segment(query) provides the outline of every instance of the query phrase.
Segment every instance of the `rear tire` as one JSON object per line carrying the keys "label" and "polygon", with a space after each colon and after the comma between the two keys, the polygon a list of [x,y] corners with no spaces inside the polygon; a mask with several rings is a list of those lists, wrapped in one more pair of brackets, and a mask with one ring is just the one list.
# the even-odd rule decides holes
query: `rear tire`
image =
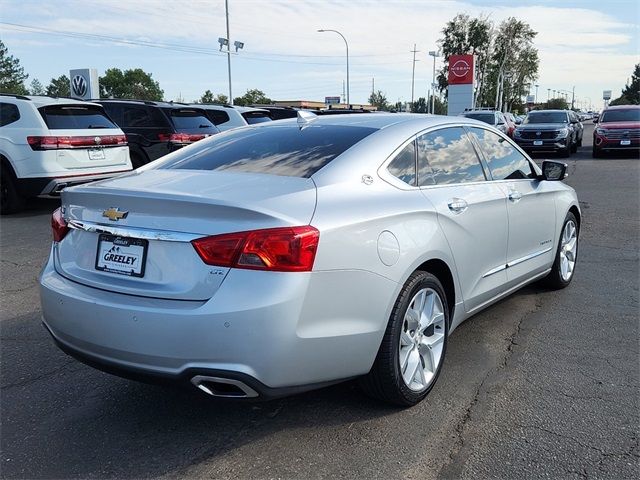
{"label": "rear tire", "polygon": [[23,210],[25,208],[26,200],[19,192],[17,188],[14,175],[5,168],[0,171],[0,214],[4,215],[16,213]]}
{"label": "rear tire", "polygon": [[566,158],[570,157],[572,149],[569,145],[568,147],[567,147],[563,149],[558,152],[561,158]]}
{"label": "rear tire", "polygon": [[375,361],[371,370],[360,382],[362,388],[368,395],[392,404],[405,407],[415,405],[426,397],[436,382],[442,367],[446,351],[449,328],[449,311],[444,289],[438,278],[428,272],[416,271],[408,279],[397,298]]}
{"label": "rear tire", "polygon": [[550,288],[555,289],[561,289],[567,287],[571,282],[574,276],[575,267],[577,263],[579,242],[579,225],[574,214],[568,211],[561,231],[555,258],[551,271],[542,281]]}

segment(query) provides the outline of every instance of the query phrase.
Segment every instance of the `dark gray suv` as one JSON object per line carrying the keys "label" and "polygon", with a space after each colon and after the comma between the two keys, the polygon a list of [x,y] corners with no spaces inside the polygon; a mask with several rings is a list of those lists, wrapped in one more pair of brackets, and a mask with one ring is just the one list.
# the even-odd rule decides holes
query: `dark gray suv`
{"label": "dark gray suv", "polygon": [[563,156],[567,157],[576,152],[578,147],[582,145],[583,127],[575,113],[568,110],[538,110],[529,112],[523,123],[516,128],[513,139],[527,152],[546,151],[556,152]]}

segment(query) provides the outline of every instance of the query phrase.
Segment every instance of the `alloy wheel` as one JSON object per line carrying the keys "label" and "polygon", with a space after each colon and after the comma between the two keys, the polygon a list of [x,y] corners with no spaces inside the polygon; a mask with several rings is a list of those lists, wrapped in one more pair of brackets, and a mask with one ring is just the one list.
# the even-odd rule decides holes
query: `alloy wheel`
{"label": "alloy wheel", "polygon": [[411,301],[405,315],[402,330],[400,336],[399,363],[403,381],[410,390],[418,392],[423,391],[429,387],[435,377],[439,365],[442,359],[446,330],[443,303],[441,298],[436,291],[430,288],[425,288],[418,291]]}
{"label": "alloy wheel", "polygon": [[560,271],[562,279],[566,282],[572,277],[576,261],[577,247],[577,229],[575,223],[570,219],[565,225],[562,233],[560,253]]}

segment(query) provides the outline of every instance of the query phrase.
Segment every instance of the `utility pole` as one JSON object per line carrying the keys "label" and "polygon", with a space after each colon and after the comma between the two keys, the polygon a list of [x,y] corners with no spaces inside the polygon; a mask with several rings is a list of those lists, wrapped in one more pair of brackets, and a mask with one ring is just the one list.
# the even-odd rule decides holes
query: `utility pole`
{"label": "utility pole", "polygon": [[572,89],[572,94],[571,107],[572,111],[574,109],[575,95],[575,84]]}
{"label": "utility pole", "polygon": [[547,89],[548,93],[547,98],[547,102],[549,102],[550,98],[550,93],[551,89],[549,88]]}
{"label": "utility pole", "polygon": [[229,15],[228,0],[225,0],[226,29],[227,43],[227,49],[228,71],[229,95],[229,101],[230,105],[233,105],[232,85],[231,74],[231,52],[230,50],[231,46],[231,42],[229,22]]}
{"label": "utility pole", "polygon": [[538,90],[539,84],[536,84],[534,85],[536,90],[535,91],[535,96],[534,103],[538,103]]}
{"label": "utility pole", "polygon": [[[437,51],[429,51],[428,54],[433,57],[433,75],[432,79],[431,98],[431,113],[435,115],[435,100],[436,82],[435,65],[436,57],[438,57],[439,56]],[[429,100],[429,97],[426,99]]]}
{"label": "utility pole", "polygon": [[413,108],[414,98],[414,88],[415,72],[416,54],[418,52],[420,52],[416,50],[416,44],[414,44],[414,49],[410,52],[413,52],[412,76],[411,89],[411,102]]}
{"label": "utility pole", "polygon": [[376,94],[375,93],[375,79],[376,78],[372,77],[372,95]]}

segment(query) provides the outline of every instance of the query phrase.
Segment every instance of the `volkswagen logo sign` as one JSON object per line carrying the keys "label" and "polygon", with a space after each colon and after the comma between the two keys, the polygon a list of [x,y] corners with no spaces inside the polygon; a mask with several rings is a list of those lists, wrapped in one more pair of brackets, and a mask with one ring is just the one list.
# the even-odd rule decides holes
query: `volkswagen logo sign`
{"label": "volkswagen logo sign", "polygon": [[539,131],[537,131],[536,134],[536,136],[541,136],[541,132]]}
{"label": "volkswagen logo sign", "polygon": [[86,79],[81,75],[77,75],[73,77],[71,84],[73,94],[78,97],[83,97],[86,95],[88,87]]}
{"label": "volkswagen logo sign", "polygon": [[94,141],[96,145],[100,145],[101,143],[101,137],[97,136],[95,138],[94,136]]}

